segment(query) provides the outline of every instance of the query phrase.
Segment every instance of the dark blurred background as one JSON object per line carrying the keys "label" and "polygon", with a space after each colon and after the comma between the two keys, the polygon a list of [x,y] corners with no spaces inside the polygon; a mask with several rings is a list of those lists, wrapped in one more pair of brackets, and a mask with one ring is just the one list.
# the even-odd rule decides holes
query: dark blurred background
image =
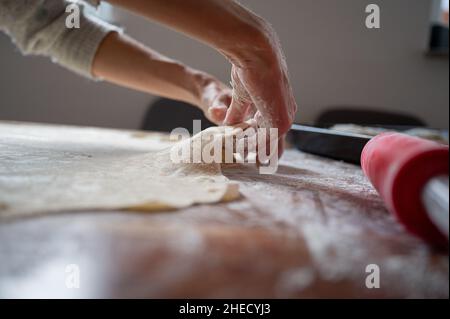
{"label": "dark blurred background", "polygon": [[[335,108],[386,111],[412,116],[432,127],[448,129],[449,123],[448,13],[443,13],[442,8],[448,7],[448,1],[432,0],[242,0],[240,1],[270,21],[278,32],[286,54],[292,83],[300,109],[297,118],[298,123],[313,124],[324,111]],[[42,58],[23,58],[6,35],[0,33],[0,120],[16,120],[136,129],[141,128],[149,108],[156,99],[152,96],[104,83],[95,83],[74,75]],[[112,9],[104,4],[98,14],[126,28],[127,32],[158,51],[210,73],[228,84],[230,67],[223,57],[205,46],[171,31],[121,10]],[[381,29],[367,29],[365,25],[366,14],[365,9],[369,3],[377,3],[381,9]],[[447,41],[447,48],[430,47],[432,25],[444,28],[444,36],[439,36]]]}

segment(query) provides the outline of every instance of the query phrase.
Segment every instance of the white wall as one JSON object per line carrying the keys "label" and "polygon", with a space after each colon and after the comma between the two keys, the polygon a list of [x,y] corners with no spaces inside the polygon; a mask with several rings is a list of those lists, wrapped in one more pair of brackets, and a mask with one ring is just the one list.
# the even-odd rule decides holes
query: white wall
{"label": "white wall", "polygon": [[[449,79],[448,58],[432,58],[425,56],[428,39],[431,1],[425,0],[245,0],[241,1],[268,19],[279,33],[288,61],[292,83],[300,108],[297,120],[304,123],[311,123],[327,107],[337,105],[378,108],[405,112],[419,116],[432,126],[445,128],[449,127]],[[0,119],[39,121],[128,128],[138,128],[146,109],[153,97],[102,83],[93,83],[70,74],[41,58],[24,58],[19,55],[3,34],[0,39]],[[212,50],[180,35],[121,11],[118,16],[120,23],[127,27],[128,32],[159,51],[214,74],[224,81],[229,82],[229,67],[224,59]],[[369,3],[378,3],[381,8],[381,30],[369,30],[365,28],[365,6]]]}

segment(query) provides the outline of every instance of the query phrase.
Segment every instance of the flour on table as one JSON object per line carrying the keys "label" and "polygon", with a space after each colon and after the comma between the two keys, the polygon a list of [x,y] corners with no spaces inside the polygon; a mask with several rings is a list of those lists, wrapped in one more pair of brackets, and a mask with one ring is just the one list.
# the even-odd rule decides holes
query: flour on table
{"label": "flour on table", "polygon": [[152,211],[181,208],[196,204],[211,203],[235,199],[239,196],[237,184],[231,182],[221,174],[220,164],[174,164],[170,159],[170,150],[173,144],[166,135],[149,133],[144,135],[104,129],[9,123],[0,123],[0,219],[11,217],[30,216],[36,214],[66,211],[105,210],[119,209],[127,210]]}

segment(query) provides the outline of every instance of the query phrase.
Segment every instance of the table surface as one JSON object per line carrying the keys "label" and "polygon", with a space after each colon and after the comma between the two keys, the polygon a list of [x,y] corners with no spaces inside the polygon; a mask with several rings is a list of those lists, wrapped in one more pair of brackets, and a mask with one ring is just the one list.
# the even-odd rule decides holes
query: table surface
{"label": "table surface", "polygon": [[[0,297],[61,298],[146,297],[169,298],[309,298],[313,297],[342,298],[449,298],[448,254],[433,249],[406,233],[388,212],[380,198],[357,166],[321,158],[289,149],[285,154],[276,175],[260,175],[255,167],[239,165],[223,166],[224,175],[240,184],[242,198],[233,202],[211,205],[200,205],[181,210],[148,214],[139,212],[68,212],[0,223]],[[381,287],[369,290],[366,285],[370,265],[378,266]],[[72,286],[79,282],[78,289]]]}

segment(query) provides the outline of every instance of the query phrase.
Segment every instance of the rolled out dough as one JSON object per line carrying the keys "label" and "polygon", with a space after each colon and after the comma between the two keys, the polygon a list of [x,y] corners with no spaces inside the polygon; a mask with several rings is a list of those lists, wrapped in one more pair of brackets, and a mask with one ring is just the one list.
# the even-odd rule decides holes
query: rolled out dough
{"label": "rolled out dough", "polygon": [[[91,210],[121,209],[147,211],[153,211],[186,207],[194,204],[209,203],[235,199],[239,196],[238,186],[230,181],[221,174],[220,164],[174,164],[170,159],[170,150],[173,145],[168,136],[155,133],[138,133],[92,128],[81,128],[62,126],[0,122],[0,218],[27,216],[43,213]],[[220,129],[212,128],[216,133],[220,135]]]}

